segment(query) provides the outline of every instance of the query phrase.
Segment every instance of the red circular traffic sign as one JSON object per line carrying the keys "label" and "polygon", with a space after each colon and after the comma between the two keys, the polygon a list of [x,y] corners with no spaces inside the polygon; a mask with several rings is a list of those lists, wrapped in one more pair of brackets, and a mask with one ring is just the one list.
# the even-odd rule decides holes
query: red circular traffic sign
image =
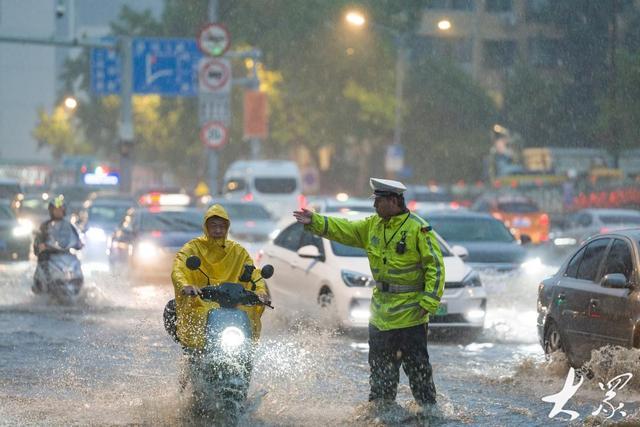
{"label": "red circular traffic sign", "polygon": [[203,144],[208,147],[214,149],[219,149],[223,147],[227,142],[228,138],[228,131],[226,127],[222,122],[215,121],[211,121],[204,124],[201,129],[200,134],[200,139]]}
{"label": "red circular traffic sign", "polygon": [[203,87],[213,92],[223,89],[228,84],[231,73],[229,67],[225,60],[215,59],[207,59],[209,60],[204,60],[199,68],[199,80]]}
{"label": "red circular traffic sign", "polygon": [[211,23],[204,26],[200,31],[197,40],[198,47],[205,55],[212,56],[221,56],[230,48],[230,34],[224,25],[216,23]]}

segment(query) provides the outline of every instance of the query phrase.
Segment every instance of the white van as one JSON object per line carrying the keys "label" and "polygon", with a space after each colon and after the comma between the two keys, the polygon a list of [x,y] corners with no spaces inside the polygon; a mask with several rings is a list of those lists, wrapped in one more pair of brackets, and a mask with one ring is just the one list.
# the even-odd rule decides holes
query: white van
{"label": "white van", "polygon": [[234,161],[224,174],[223,194],[226,198],[235,199],[253,200],[262,203],[272,214],[276,220],[286,215],[290,216],[292,211],[298,208],[302,202],[302,184],[300,172],[295,162],[280,160],[264,160],[246,161]]}

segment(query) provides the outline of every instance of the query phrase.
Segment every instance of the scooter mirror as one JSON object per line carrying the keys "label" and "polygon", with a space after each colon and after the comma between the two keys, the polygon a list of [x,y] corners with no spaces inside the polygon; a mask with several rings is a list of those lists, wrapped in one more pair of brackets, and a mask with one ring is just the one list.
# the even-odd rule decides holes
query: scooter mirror
{"label": "scooter mirror", "polygon": [[200,268],[201,262],[200,258],[196,256],[191,256],[187,258],[186,262],[186,266],[191,270],[196,270]]}
{"label": "scooter mirror", "polygon": [[255,269],[254,265],[246,264],[244,266],[243,272],[239,279],[239,281],[243,282],[247,282],[251,280],[252,274]]}
{"label": "scooter mirror", "polygon": [[272,265],[268,264],[261,268],[262,277],[265,279],[267,279],[273,276],[274,272],[274,268]]}

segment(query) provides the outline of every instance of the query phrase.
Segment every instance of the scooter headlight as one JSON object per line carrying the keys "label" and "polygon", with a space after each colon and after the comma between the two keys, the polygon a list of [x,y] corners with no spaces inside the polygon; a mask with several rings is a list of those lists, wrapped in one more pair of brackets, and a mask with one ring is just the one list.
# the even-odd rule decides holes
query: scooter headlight
{"label": "scooter headlight", "polygon": [[245,335],[242,330],[236,327],[226,327],[222,332],[220,338],[220,343],[223,350],[230,353],[236,351],[244,343],[246,339]]}

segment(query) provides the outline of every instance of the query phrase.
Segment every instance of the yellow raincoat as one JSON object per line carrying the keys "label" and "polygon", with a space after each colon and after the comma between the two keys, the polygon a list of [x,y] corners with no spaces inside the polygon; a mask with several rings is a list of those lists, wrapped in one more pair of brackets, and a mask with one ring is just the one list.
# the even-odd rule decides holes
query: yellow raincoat
{"label": "yellow raincoat", "polygon": [[[207,219],[217,216],[230,221],[227,213],[222,206],[216,204],[209,208],[205,215],[203,223],[204,235],[194,239],[185,244],[177,254],[174,261],[172,275],[176,299],[177,325],[177,334],[180,341],[184,346],[201,349],[204,345],[204,333],[209,309],[220,307],[217,303],[204,301],[200,297],[183,295],[182,290],[185,286],[193,286],[199,288],[205,287],[207,283],[206,277],[198,270],[190,270],[186,265],[186,259],[190,256],[198,256],[201,261],[200,269],[210,277],[212,286],[225,282],[237,282],[243,270],[245,264],[253,265],[253,261],[247,251],[237,242],[227,239],[214,239],[207,234],[206,223]],[[253,337],[255,341],[260,337],[261,323],[260,319],[265,306],[240,306],[239,308],[248,313],[253,329]],[[255,291],[259,295],[267,295],[266,285],[263,279],[257,280],[260,276],[259,270],[254,270],[252,278],[257,285]],[[243,283],[245,289],[250,289],[254,286],[250,283]]]}

